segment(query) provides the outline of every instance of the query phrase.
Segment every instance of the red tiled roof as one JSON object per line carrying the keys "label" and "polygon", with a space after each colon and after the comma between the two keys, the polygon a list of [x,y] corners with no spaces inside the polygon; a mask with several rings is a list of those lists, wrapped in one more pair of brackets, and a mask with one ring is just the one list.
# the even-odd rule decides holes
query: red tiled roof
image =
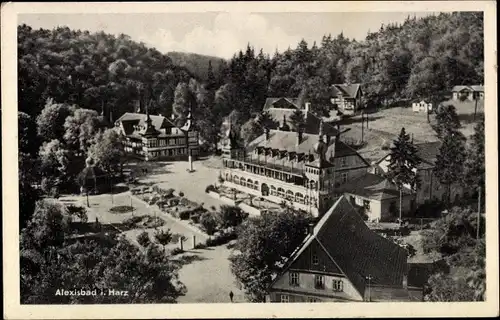
{"label": "red tiled roof", "polygon": [[371,276],[371,284],[391,286],[398,288],[402,287],[404,277],[407,273],[407,251],[391,241],[380,236],[368,228],[354,208],[343,195],[325,214],[315,226],[312,234],[307,237],[303,243],[291,256],[282,271],[284,273],[290,266],[305,250],[315,239],[352,283],[359,293],[364,296],[367,281],[366,277]]}

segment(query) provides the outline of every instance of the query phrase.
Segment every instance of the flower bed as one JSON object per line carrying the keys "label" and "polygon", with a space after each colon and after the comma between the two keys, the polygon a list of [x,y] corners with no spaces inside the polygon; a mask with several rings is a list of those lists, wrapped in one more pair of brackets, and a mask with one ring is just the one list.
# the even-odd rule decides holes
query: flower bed
{"label": "flower bed", "polygon": [[123,206],[116,206],[109,209],[109,212],[117,214],[122,213],[126,213],[131,212],[135,210],[134,208],[130,206],[125,205]]}

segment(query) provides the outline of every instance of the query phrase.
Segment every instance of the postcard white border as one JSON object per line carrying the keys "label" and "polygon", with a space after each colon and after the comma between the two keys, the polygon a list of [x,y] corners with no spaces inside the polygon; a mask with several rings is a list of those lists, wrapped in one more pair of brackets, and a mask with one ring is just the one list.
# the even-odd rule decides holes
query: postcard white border
{"label": "postcard white border", "polygon": [[[1,9],[1,27],[2,124],[3,222],[4,318],[9,319],[78,319],[107,318],[111,319],[134,318],[181,318],[302,317],[411,317],[440,317],[444,316],[463,317],[498,315],[498,205],[497,201],[498,187],[497,175],[498,161],[497,139],[496,28],[496,1],[420,1],[414,2],[370,1],[334,2],[266,2],[260,3],[250,2],[132,3],[3,3]],[[454,303],[360,303],[282,304],[190,304],[114,305],[71,305],[67,306],[45,305],[20,305],[19,274],[18,197],[17,170],[18,166],[17,153],[17,14],[62,13],[139,13],[162,12],[203,12],[208,11],[257,12],[360,12],[375,11],[379,12],[456,11],[484,11],[485,72],[486,154],[487,224],[486,228],[487,244],[487,277],[486,302]]]}

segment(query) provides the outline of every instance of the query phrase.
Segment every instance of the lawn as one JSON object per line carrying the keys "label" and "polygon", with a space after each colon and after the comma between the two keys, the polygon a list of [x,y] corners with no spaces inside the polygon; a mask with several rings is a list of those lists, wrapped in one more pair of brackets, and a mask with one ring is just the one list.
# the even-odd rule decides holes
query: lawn
{"label": "lawn", "polygon": [[[409,107],[393,107],[395,108],[382,109],[369,115],[368,125],[362,130],[361,116],[359,115],[349,118],[345,120],[345,125],[341,126],[341,131],[347,128],[347,131],[341,135],[341,140],[351,144],[361,144],[363,134],[363,144],[357,151],[369,162],[378,160],[385,155],[389,150],[382,150],[388,147],[397,137],[403,127],[410,136],[414,139],[415,143],[431,142],[438,141],[436,134],[431,124],[435,123],[435,115],[431,114],[428,122],[426,113],[420,112],[415,112]],[[467,137],[472,136],[474,125],[473,119],[474,111],[474,102],[444,101],[443,104],[452,104],[456,107],[458,115],[462,124],[462,133]],[[478,115],[484,113],[484,106],[483,102],[478,102]]]}

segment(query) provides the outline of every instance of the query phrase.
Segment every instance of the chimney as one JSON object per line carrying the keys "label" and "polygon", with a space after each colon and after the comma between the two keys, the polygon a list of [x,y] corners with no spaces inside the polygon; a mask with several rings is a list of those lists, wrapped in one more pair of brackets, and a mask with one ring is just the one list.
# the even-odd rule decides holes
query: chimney
{"label": "chimney", "polygon": [[270,131],[269,128],[266,128],[264,129],[265,133],[266,140],[269,140],[270,135]]}
{"label": "chimney", "polygon": [[171,120],[175,120],[175,116],[173,112],[171,115]]}
{"label": "chimney", "polygon": [[315,224],[312,222],[311,221],[308,225],[307,229],[307,233],[312,235],[314,232],[314,228]]}
{"label": "chimney", "polygon": [[306,114],[310,111],[311,105],[311,103],[310,102],[306,102],[305,105],[305,110]]}
{"label": "chimney", "polygon": [[299,129],[297,132],[297,145],[300,145],[302,143],[303,139],[303,134],[302,130]]}

